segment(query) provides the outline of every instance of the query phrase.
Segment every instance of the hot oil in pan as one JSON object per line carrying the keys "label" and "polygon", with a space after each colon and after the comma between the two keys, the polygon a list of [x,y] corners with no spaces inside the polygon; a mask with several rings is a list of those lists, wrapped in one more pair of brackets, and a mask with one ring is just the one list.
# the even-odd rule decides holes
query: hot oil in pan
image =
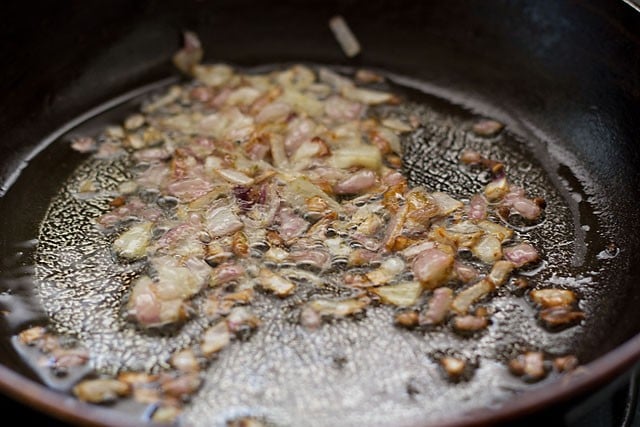
{"label": "hot oil in pan", "polygon": [[[190,403],[184,417],[188,425],[223,425],[227,420],[250,415],[281,425],[350,425],[366,425],[446,418],[448,414],[499,404],[532,386],[509,374],[504,363],[522,351],[543,349],[551,355],[574,354],[586,362],[592,355],[579,344],[589,323],[550,334],[538,324],[532,303],[512,284],[503,286],[485,306],[494,311],[489,329],[474,337],[463,337],[441,327],[421,331],[400,329],[391,323],[394,310],[388,306],[370,307],[362,318],[330,322],[311,332],[298,324],[293,302],[259,296],[253,307],[264,323],[246,342],[234,342],[209,364],[204,385]],[[128,161],[83,160],[76,169],[72,162],[61,166],[61,175],[70,174],[52,200],[37,231],[38,244],[34,251],[35,271],[33,295],[26,282],[16,285],[4,275],[2,302],[8,311],[4,330],[14,334],[27,325],[49,321],[56,332],[82,343],[92,353],[92,368],[101,373],[114,374],[121,370],[160,372],[173,352],[197,342],[208,324],[195,318],[177,330],[154,334],[137,329],[122,316],[126,285],[141,266],[116,264],[111,253],[111,243],[90,221],[108,210],[114,189],[129,178]],[[408,88],[395,85],[391,88],[415,102],[410,107],[424,124],[403,141],[404,171],[412,185],[425,185],[429,191],[444,191],[461,200],[481,191],[491,177],[480,169],[460,165],[459,157],[463,149],[472,149],[505,163],[510,181],[526,188],[531,195],[544,197],[547,204],[545,220],[535,227],[520,226],[518,233],[538,247],[544,262],[520,273],[534,286],[547,284],[574,290],[580,296],[582,309],[588,314],[600,297],[590,290],[604,277],[592,271],[595,255],[602,246],[602,224],[584,224],[575,200],[567,196],[568,189],[555,186],[550,176],[526,142],[507,131],[489,139],[475,136],[469,130],[476,117],[456,106]],[[38,175],[39,165],[50,163],[51,153],[80,161],[78,154],[69,154],[69,137],[97,133],[104,125],[118,123],[138,108],[141,96],[87,120],[33,160],[22,176]],[[83,371],[57,377],[20,345],[16,347],[47,385],[67,390]],[[437,361],[447,354],[467,360],[469,369],[462,381],[454,383],[446,378]],[[96,183],[95,194],[79,194],[78,188],[90,181]],[[5,270],[10,273],[33,268],[25,261]],[[20,304],[27,304],[32,310],[20,318]],[[553,375],[534,386],[543,386],[554,379]]]}

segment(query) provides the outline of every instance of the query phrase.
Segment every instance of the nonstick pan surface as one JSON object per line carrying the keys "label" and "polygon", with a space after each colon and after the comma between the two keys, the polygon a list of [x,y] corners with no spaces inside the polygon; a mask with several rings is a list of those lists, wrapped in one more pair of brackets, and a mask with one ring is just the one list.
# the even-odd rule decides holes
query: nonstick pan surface
{"label": "nonstick pan surface", "polygon": [[[597,293],[599,303],[572,344],[582,360],[589,362],[580,376],[525,394],[505,408],[480,410],[471,417],[445,416],[443,423],[471,425],[520,417],[579,396],[607,382],[630,366],[640,356],[636,282],[638,275],[637,198],[640,166],[635,119],[640,111],[640,17],[628,4],[613,2],[493,2],[290,2],[269,3],[247,2],[134,3],[41,5],[33,10],[12,5],[0,49],[4,59],[0,124],[4,135],[0,147],[4,154],[0,170],[3,179],[2,220],[3,278],[8,289],[29,295],[30,274],[29,261],[38,224],[62,181],[83,158],[55,148],[55,143],[99,110],[118,106],[123,96],[176,75],[169,60],[185,27],[196,31],[205,43],[207,59],[247,66],[298,61],[356,67],[371,67],[420,81],[422,89],[473,113],[497,118],[528,143],[564,197],[573,200],[573,221],[592,230],[579,254],[599,276]],[[8,393],[67,420],[104,425],[134,422],[115,412],[82,404],[39,385],[36,377],[26,369],[8,340],[2,341],[2,386]],[[353,60],[345,58],[325,23],[338,12],[346,18],[362,42],[363,52]],[[8,297],[5,304],[10,314],[3,320],[4,335],[9,336],[43,313],[33,301]],[[618,255],[605,263],[597,256],[614,243]]]}

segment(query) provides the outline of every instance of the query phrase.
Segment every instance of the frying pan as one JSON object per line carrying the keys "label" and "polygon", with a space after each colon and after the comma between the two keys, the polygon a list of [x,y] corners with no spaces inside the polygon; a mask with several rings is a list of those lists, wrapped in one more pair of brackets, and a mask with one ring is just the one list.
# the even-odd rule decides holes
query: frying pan
{"label": "frying pan", "polygon": [[[0,45],[0,92],[0,123],[1,243],[3,291],[0,300],[6,313],[0,321],[3,338],[0,342],[0,388],[11,397],[73,424],[106,426],[137,425],[137,420],[117,411],[81,403],[45,387],[17,355],[8,338],[42,314],[34,301],[28,298],[31,274],[29,259],[39,222],[63,179],[81,159],[76,153],[50,149],[60,137],[90,116],[95,106],[116,105],[119,96],[176,74],[169,58],[180,44],[179,34],[186,28],[199,34],[206,49],[206,59],[242,65],[300,62],[379,68],[423,82],[423,89],[474,112],[504,121],[512,131],[533,142],[550,175],[564,178],[557,184],[582,196],[574,213],[582,224],[597,228],[603,220],[613,225],[606,236],[595,233],[585,249],[587,258],[594,258],[613,243],[617,256],[608,263],[598,287],[603,298],[582,327],[587,331],[574,344],[584,363],[581,373],[521,395],[505,406],[475,410],[472,415],[456,413],[428,425],[472,426],[514,422],[573,403],[614,380],[640,359],[640,288],[636,285],[640,274],[640,232],[637,202],[640,198],[640,156],[637,121],[640,116],[640,13],[632,3],[590,0],[492,1],[333,1],[230,1],[136,2],[115,0],[110,2],[26,2],[4,5]],[[361,42],[362,52],[354,58],[346,58],[327,26],[330,16],[343,15]],[[22,304],[8,304],[8,293],[23,293]],[[556,162],[561,153],[568,153],[569,166]],[[590,200],[604,207],[595,216]]]}

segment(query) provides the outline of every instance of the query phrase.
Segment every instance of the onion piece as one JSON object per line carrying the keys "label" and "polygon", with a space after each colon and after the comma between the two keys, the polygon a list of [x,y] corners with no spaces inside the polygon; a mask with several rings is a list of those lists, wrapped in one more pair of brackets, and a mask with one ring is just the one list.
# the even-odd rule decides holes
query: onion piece
{"label": "onion piece", "polygon": [[265,289],[282,298],[289,296],[295,291],[296,285],[292,282],[267,268],[260,269],[258,280],[261,286]]}
{"label": "onion piece", "polygon": [[138,224],[132,226],[115,240],[112,247],[115,253],[119,256],[130,260],[134,260],[142,258],[146,255],[146,251],[151,241],[151,232],[153,224],[149,222]]}
{"label": "onion piece", "polygon": [[420,318],[420,324],[433,325],[441,324],[445,319],[449,312],[453,299],[453,291],[449,288],[445,287],[441,287],[434,290],[431,298],[429,299],[428,308]]}
{"label": "onion piece", "polygon": [[353,298],[349,299],[338,300],[322,299],[317,299],[309,302],[307,307],[309,307],[322,316],[329,315],[327,316],[343,317],[359,313],[369,304],[368,300],[360,298],[360,299]]}
{"label": "onion piece", "polygon": [[469,203],[468,214],[469,218],[475,220],[479,220],[486,219],[487,215],[487,202],[485,198],[481,195],[474,195],[471,199]]}
{"label": "onion piece", "polygon": [[529,199],[523,198],[519,198],[512,201],[511,205],[513,209],[517,212],[524,218],[528,220],[534,220],[538,218],[541,214],[541,210],[540,206],[533,201]]}
{"label": "onion piece", "polygon": [[417,311],[413,310],[404,310],[397,312],[394,316],[394,325],[404,327],[409,329],[419,325],[419,315]]}
{"label": "onion piece", "polygon": [[491,235],[485,235],[474,245],[472,247],[472,253],[479,259],[484,263],[491,264],[498,260],[502,257],[502,251],[501,242],[495,237]]}
{"label": "onion piece", "polygon": [[432,289],[442,284],[448,279],[453,267],[454,261],[454,256],[439,249],[433,248],[424,251],[414,258],[412,265],[412,270],[416,279],[417,279],[427,288]]}
{"label": "onion piece", "polygon": [[259,124],[268,123],[275,123],[287,117],[291,111],[291,107],[289,104],[282,102],[274,102],[267,105],[261,109],[259,113],[255,118],[255,122]]}
{"label": "onion piece", "polygon": [[238,217],[234,212],[230,206],[222,206],[211,209],[207,214],[207,230],[212,237],[217,237],[230,235],[240,230],[244,227],[244,223]]}
{"label": "onion piece", "polygon": [[381,83],[386,79],[381,75],[371,70],[367,69],[358,69],[355,75],[355,79],[360,83],[366,84],[375,83]]}
{"label": "onion piece", "polygon": [[401,253],[406,259],[410,260],[424,251],[435,248],[436,246],[435,242],[427,240],[413,244],[401,251]]}
{"label": "onion piece", "polygon": [[540,319],[547,328],[553,329],[571,326],[585,318],[585,313],[581,311],[572,309],[566,306],[554,306],[543,309],[539,314]]}
{"label": "onion piece", "polygon": [[209,328],[204,332],[200,346],[202,352],[205,356],[209,357],[217,353],[229,344],[231,339],[231,335],[228,327],[226,321],[221,321]]}
{"label": "onion piece", "polygon": [[318,72],[318,76],[321,81],[328,84],[333,87],[336,91],[340,92],[343,88],[348,87],[353,85],[353,82],[349,78],[345,77],[330,69],[325,67],[321,67]]}
{"label": "onion piece", "polygon": [[385,127],[378,127],[373,133],[373,141],[375,144],[377,139],[381,139],[385,141],[391,151],[397,154],[402,154],[402,147],[400,139],[396,133],[390,129]]}
{"label": "onion piece", "polygon": [[457,200],[445,193],[441,192],[432,192],[431,195],[435,201],[439,208],[440,215],[448,215],[459,209],[463,207],[463,203]]}
{"label": "onion piece", "polygon": [[252,310],[244,306],[239,306],[233,308],[227,316],[226,321],[229,331],[237,335],[251,331],[257,328],[261,323],[258,317],[254,314]]}
{"label": "onion piece", "polygon": [[456,276],[460,281],[464,283],[468,283],[472,281],[478,277],[478,271],[472,266],[468,264],[459,261],[455,261],[454,266],[454,272]]}
{"label": "onion piece", "polygon": [[325,101],[325,114],[329,117],[335,120],[350,121],[358,119],[363,111],[364,110],[362,104],[345,99],[339,96],[332,96]]}
{"label": "onion piece", "polygon": [[210,182],[198,177],[188,178],[171,182],[167,188],[169,194],[179,198],[182,202],[191,202],[205,195],[213,190],[213,186]]}
{"label": "onion piece", "polygon": [[334,199],[328,195],[321,189],[310,181],[305,177],[297,177],[288,181],[284,194],[287,200],[294,208],[305,209],[306,200],[310,197],[316,196],[319,197],[327,203],[331,209],[337,212],[342,212],[343,210],[342,206]]}
{"label": "onion piece", "polygon": [[179,371],[184,372],[190,372],[192,373],[199,372],[200,368],[200,364],[193,350],[191,349],[183,349],[172,354],[170,360],[171,365]]}
{"label": "onion piece", "polygon": [[519,376],[526,376],[526,379],[530,381],[536,381],[546,377],[546,369],[544,363],[544,356],[542,352],[527,352],[519,355],[517,357],[509,362],[509,369],[512,374]]}
{"label": "onion piece", "polygon": [[339,15],[332,17],[329,21],[329,26],[331,30],[346,56],[353,57],[360,53],[360,46],[359,42],[343,17]]}
{"label": "onion piece", "polygon": [[235,106],[239,105],[242,106],[246,106],[251,104],[257,100],[261,95],[261,91],[255,88],[249,86],[245,86],[237,89],[231,92],[226,100],[225,104]]}
{"label": "onion piece", "polygon": [[173,55],[172,60],[175,66],[181,71],[186,74],[191,74],[193,70],[193,67],[200,63],[204,54],[201,43],[197,35],[193,32],[189,31],[185,31],[183,34],[184,44],[182,48]]}
{"label": "onion piece", "polygon": [[501,225],[487,220],[482,220],[476,223],[479,227],[487,233],[497,238],[501,243],[511,238],[514,231]]}
{"label": "onion piece", "polygon": [[501,177],[492,181],[485,187],[484,194],[488,200],[493,202],[501,199],[508,193],[509,189],[509,185],[505,177]]}
{"label": "onion piece", "polygon": [[162,300],[186,299],[192,297],[200,291],[205,282],[205,277],[199,277],[186,267],[179,266],[177,262],[170,257],[161,257],[152,260],[152,264],[157,272],[157,286],[156,295]]}
{"label": "onion piece", "polygon": [[495,286],[503,285],[515,267],[515,266],[511,261],[500,260],[495,263],[486,279],[490,280]]}
{"label": "onion piece", "polygon": [[405,265],[404,261],[400,258],[396,257],[385,259],[380,267],[367,273],[366,276],[373,285],[382,285],[390,282],[399,274],[404,271]]}
{"label": "onion piece", "polygon": [[161,309],[161,303],[158,298],[155,291],[155,285],[150,277],[146,276],[141,276],[132,283],[131,288],[131,293],[129,297],[128,306],[129,313],[133,315],[139,323],[145,326],[150,325],[155,325],[161,323],[160,317]]}
{"label": "onion piece", "polygon": [[232,169],[220,169],[215,171],[223,178],[229,182],[235,184],[248,186],[254,184],[254,179],[250,177],[239,171]]}
{"label": "onion piece", "polygon": [[347,169],[356,166],[367,168],[373,170],[378,170],[382,164],[382,157],[380,151],[377,147],[369,145],[358,145],[358,146],[338,148],[332,151],[331,161],[334,166],[341,169]]}
{"label": "onion piece", "polygon": [[539,256],[537,250],[531,245],[527,243],[520,243],[520,244],[513,246],[508,247],[504,249],[504,254],[505,258],[514,263],[514,265],[518,268],[526,264],[534,262],[538,260]]}
{"label": "onion piece", "polygon": [[131,390],[128,384],[115,379],[103,378],[84,380],[73,387],[73,392],[75,396],[84,401],[94,403],[103,403],[115,401],[117,398],[129,395]]}
{"label": "onion piece", "polygon": [[487,318],[483,316],[474,316],[467,314],[467,315],[454,316],[452,325],[454,329],[458,332],[475,332],[486,328],[488,324]]}
{"label": "onion piece", "polygon": [[531,298],[535,303],[547,308],[552,307],[573,305],[576,301],[576,297],[573,291],[569,290],[552,288],[547,289],[533,290],[530,293]]}
{"label": "onion piece", "polygon": [[384,126],[400,132],[409,132],[413,130],[411,126],[405,122],[401,120],[393,118],[382,119],[381,124]]}
{"label": "onion piece", "polygon": [[441,366],[448,376],[450,378],[455,380],[462,376],[466,369],[466,363],[463,359],[456,358],[449,356],[444,356],[440,361]]}
{"label": "onion piece", "polygon": [[359,88],[352,86],[346,86],[342,88],[341,93],[347,99],[369,105],[376,105],[386,103],[392,101],[394,98],[392,94],[385,92],[367,89]]}
{"label": "onion piece", "polygon": [[373,171],[365,169],[355,173],[344,180],[336,184],[333,189],[335,194],[341,195],[354,194],[361,194],[370,188],[375,185],[377,176]]}
{"label": "onion piece", "polygon": [[418,301],[422,292],[422,285],[416,281],[409,281],[407,282],[403,282],[393,285],[371,288],[370,291],[380,297],[383,303],[403,307],[415,305]]}
{"label": "onion piece", "polygon": [[474,303],[487,295],[495,289],[495,285],[487,279],[483,279],[457,294],[452,303],[452,309],[460,314],[466,314],[470,306]]}
{"label": "onion piece", "polygon": [[464,315],[454,316],[452,324],[453,328],[458,332],[468,333],[471,332],[475,332],[486,328],[488,324],[488,320],[484,316]]}
{"label": "onion piece", "polygon": [[192,68],[192,72],[195,78],[206,85],[212,87],[220,87],[229,81],[232,77],[234,73],[233,69],[229,66],[225,64],[220,64],[202,65],[198,64]]}
{"label": "onion piece", "polygon": [[504,128],[504,124],[501,123],[494,120],[486,119],[476,122],[472,127],[472,131],[477,135],[487,137],[493,136],[497,134]]}

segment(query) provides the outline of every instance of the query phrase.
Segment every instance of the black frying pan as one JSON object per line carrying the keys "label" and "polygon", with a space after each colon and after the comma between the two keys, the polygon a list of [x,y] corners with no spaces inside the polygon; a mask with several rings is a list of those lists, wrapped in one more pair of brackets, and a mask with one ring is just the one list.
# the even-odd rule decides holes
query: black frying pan
{"label": "black frying pan", "polygon": [[[532,391],[501,410],[482,410],[469,417],[453,414],[442,423],[465,426],[507,421],[557,408],[581,397],[614,379],[640,358],[640,313],[637,308],[640,298],[636,283],[640,274],[637,200],[640,196],[640,155],[636,117],[640,117],[640,12],[621,1],[505,1],[483,2],[447,1],[290,1],[274,2],[247,1],[22,3],[4,7],[0,54],[4,62],[0,74],[0,122],[2,159],[0,169],[3,197],[0,201],[4,287],[29,294],[28,256],[38,223],[65,175],[81,160],[79,156],[46,148],[88,110],[137,88],[176,74],[168,58],[179,47],[181,30],[188,28],[199,33],[207,50],[207,59],[243,65],[297,61],[378,68],[424,81],[431,92],[476,112],[504,120],[513,131],[538,144],[538,153],[545,153],[546,143],[572,154],[577,180],[565,183],[567,187],[600,200],[614,233],[590,242],[589,252],[594,256],[613,242],[620,251],[601,285],[602,303],[583,326],[588,331],[575,346],[587,366],[583,374],[543,390]],[[0,387],[10,395],[69,422],[97,425],[136,425],[135,421],[107,409],[84,405],[41,386],[22,363],[6,338],[39,314],[37,306],[27,298],[24,307],[4,307],[13,311],[14,318],[0,322],[5,337],[1,343]],[[328,18],[339,13],[345,17],[364,46],[361,55],[347,60],[327,26]],[[586,200],[578,205],[577,215],[596,228],[599,222]],[[33,169],[24,164],[42,150],[50,158]],[[549,172],[566,177],[566,171],[558,168]]]}

